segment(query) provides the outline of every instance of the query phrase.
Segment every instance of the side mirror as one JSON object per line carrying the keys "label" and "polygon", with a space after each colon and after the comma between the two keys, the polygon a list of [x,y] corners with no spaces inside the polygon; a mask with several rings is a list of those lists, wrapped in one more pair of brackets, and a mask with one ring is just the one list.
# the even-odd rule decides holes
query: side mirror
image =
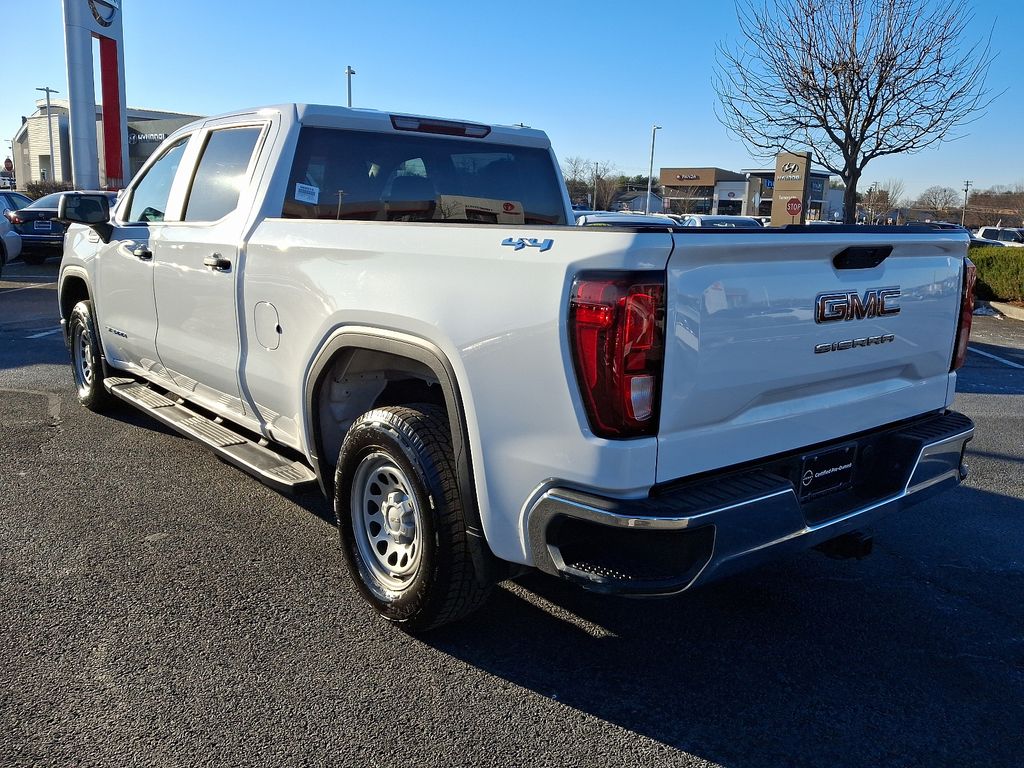
{"label": "side mirror", "polygon": [[113,229],[109,222],[110,217],[109,202],[107,196],[102,194],[80,193],[75,192],[61,194],[58,206],[57,220],[66,223],[77,223],[87,225],[99,234],[104,243],[109,242]]}

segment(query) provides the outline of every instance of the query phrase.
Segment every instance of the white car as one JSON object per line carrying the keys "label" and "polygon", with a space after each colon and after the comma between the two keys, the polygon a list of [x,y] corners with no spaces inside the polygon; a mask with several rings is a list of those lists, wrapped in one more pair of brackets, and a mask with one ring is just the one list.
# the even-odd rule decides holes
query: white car
{"label": "white car", "polygon": [[650,215],[621,212],[604,212],[591,211],[587,212],[577,212],[575,223],[579,226],[633,226],[656,227],[667,227],[678,226],[677,222],[667,217],[656,215]]}
{"label": "white car", "polygon": [[1005,246],[1018,247],[1024,247],[1024,228],[996,227],[982,227],[977,230],[976,235],[982,239],[1001,241]]}
{"label": "white car", "polygon": [[733,215],[703,215],[691,214],[683,217],[682,226],[687,227],[741,228],[763,229],[763,226],[759,220],[753,217]]}

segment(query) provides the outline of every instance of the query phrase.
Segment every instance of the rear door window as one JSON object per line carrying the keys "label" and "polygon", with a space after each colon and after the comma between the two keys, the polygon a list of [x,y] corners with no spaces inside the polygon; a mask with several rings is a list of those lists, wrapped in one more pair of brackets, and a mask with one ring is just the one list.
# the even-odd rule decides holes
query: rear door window
{"label": "rear door window", "polygon": [[247,180],[247,172],[252,155],[262,130],[260,126],[250,126],[215,130],[209,136],[198,164],[186,205],[184,221],[217,221],[236,209],[240,194]]}
{"label": "rear door window", "polygon": [[562,195],[549,151],[542,149],[427,136],[414,136],[307,127],[301,130],[283,210],[283,217],[346,220],[457,222],[504,224],[566,224]]}

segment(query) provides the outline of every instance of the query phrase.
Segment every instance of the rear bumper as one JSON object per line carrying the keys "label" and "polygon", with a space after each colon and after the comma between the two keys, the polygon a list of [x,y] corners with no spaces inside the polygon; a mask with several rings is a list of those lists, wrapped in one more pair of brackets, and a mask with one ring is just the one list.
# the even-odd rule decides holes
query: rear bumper
{"label": "rear bumper", "polygon": [[801,501],[797,490],[800,474],[800,453],[774,458],[754,466],[715,473],[693,481],[656,487],[646,499],[623,500],[606,498],[570,489],[551,488],[534,503],[528,514],[528,530],[536,567],[598,591],[640,595],[672,594],[870,525],[873,521],[959,484],[967,476],[962,454],[975,429],[970,419],[958,413],[947,411],[840,442],[857,444],[857,463],[851,487],[817,499]]}
{"label": "rear bumper", "polygon": [[64,238],[64,232],[46,233],[19,233],[24,247],[49,248],[58,248],[62,246]]}

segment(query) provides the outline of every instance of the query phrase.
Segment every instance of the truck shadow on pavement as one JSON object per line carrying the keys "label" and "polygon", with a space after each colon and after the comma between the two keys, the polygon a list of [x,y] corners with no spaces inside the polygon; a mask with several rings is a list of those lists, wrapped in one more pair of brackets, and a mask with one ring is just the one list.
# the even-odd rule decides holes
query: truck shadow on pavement
{"label": "truck shadow on pavement", "polygon": [[589,594],[547,576],[531,575],[501,589],[480,615],[422,637],[433,647],[524,688],[677,749],[726,766],[1018,764],[1024,708],[1024,629],[1020,598],[1024,591],[1022,500],[963,487],[881,525],[874,555],[864,561],[833,561],[813,551],[669,600],[635,601]]}
{"label": "truck shadow on pavement", "polygon": [[16,369],[29,366],[48,365],[69,366],[70,357],[59,334],[39,339],[26,339],[23,332],[15,332],[8,330],[0,330],[0,347],[4,347],[0,355],[0,370]]}

